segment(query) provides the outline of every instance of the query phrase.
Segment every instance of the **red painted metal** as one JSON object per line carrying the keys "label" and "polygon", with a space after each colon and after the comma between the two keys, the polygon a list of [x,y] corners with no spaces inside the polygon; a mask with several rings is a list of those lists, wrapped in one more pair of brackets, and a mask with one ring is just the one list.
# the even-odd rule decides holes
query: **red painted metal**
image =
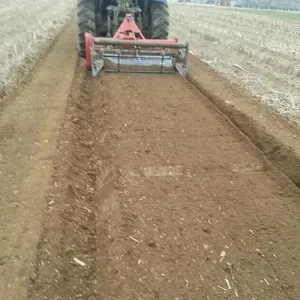
{"label": "red painted metal", "polygon": [[[132,15],[128,14],[130,15],[126,15],[126,16],[116,32],[113,37],[114,39],[125,40],[133,40],[140,39],[145,41],[161,43],[163,42],[178,43],[178,38],[170,39],[166,40],[160,39],[146,39],[136,24]],[[125,45],[124,48],[126,47],[127,48]]]}
{"label": "red painted metal", "polygon": [[85,44],[86,60],[86,66],[88,70],[91,70],[92,66],[91,57],[91,46],[93,37],[91,33],[90,32],[86,32],[85,35]]}
{"label": "red painted metal", "polygon": [[142,33],[136,24],[134,20],[132,15],[126,15],[123,21],[114,35],[113,38],[117,39],[126,40],[145,39],[144,35]]}
{"label": "red painted metal", "polygon": [[[153,43],[153,42],[157,43],[157,47],[153,47],[152,49],[158,49],[160,43],[178,43],[180,39],[176,38],[166,40],[164,39],[146,39],[136,24],[132,15],[128,13],[125,17],[123,21],[114,35],[112,39],[121,40],[142,40],[145,42]],[[93,42],[93,37],[91,33],[85,33],[85,38],[86,60],[86,67],[90,70],[92,66],[91,57],[91,50],[90,48]],[[130,48],[135,46],[123,45],[122,48]],[[102,47],[99,45],[94,45],[95,49]]]}

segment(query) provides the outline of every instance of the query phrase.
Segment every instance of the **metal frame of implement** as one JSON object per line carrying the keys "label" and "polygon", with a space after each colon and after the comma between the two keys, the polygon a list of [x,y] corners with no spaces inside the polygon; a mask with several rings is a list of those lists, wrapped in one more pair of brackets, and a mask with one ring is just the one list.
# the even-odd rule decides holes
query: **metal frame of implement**
{"label": "metal frame of implement", "polygon": [[[180,43],[177,38],[167,40],[151,39],[146,39],[136,24],[131,14],[127,14],[122,23],[112,38],[93,37],[89,32],[85,33],[86,67],[91,70],[94,78],[98,76],[103,68],[105,72],[147,73],[161,73],[165,74],[178,72],[184,77],[186,77],[187,69],[187,60],[189,48],[188,43]],[[112,65],[116,65],[116,68],[106,70],[105,61],[112,61]],[[123,64],[124,60],[137,61],[132,64]],[[143,64],[145,60],[148,65]],[[130,66],[127,69],[123,66]],[[167,67],[164,62],[168,63]],[[134,66],[139,67],[134,69]]]}

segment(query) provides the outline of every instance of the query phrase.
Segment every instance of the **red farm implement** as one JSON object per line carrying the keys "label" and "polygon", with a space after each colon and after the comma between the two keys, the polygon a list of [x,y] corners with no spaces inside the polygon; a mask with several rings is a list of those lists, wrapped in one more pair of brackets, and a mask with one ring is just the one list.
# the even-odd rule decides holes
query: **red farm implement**
{"label": "red farm implement", "polygon": [[108,72],[143,73],[161,73],[166,74],[178,72],[185,78],[187,70],[188,43],[180,43],[177,38],[171,39],[146,39],[136,24],[131,14],[126,14],[125,18],[112,38],[106,37],[95,37],[89,32],[85,33],[86,67],[92,71],[92,76],[97,77],[101,71]]}

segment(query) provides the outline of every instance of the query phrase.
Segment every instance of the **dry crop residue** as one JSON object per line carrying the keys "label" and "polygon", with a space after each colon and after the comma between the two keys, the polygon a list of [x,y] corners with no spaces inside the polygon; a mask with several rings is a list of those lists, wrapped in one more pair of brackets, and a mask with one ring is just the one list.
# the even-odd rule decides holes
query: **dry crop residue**
{"label": "dry crop residue", "polygon": [[300,61],[300,53],[299,48],[300,40],[299,33],[300,22],[279,19],[248,13],[244,10],[228,9],[214,7],[173,5],[170,5],[171,25],[170,29],[171,35],[190,42],[190,49],[204,60],[212,67],[231,80],[245,87],[253,94],[260,97],[263,103],[267,104],[276,110],[299,123],[300,105],[299,91]]}
{"label": "dry crop residue", "polygon": [[69,21],[74,5],[74,0],[57,0],[54,5],[52,0],[37,0],[33,1],[21,0],[16,0],[12,1],[6,0],[2,0],[0,4],[0,35],[1,39],[0,50],[0,95],[4,94],[12,87],[18,87],[19,83],[26,80],[41,53],[45,51],[53,41],[54,38],[58,35],[65,23]]}

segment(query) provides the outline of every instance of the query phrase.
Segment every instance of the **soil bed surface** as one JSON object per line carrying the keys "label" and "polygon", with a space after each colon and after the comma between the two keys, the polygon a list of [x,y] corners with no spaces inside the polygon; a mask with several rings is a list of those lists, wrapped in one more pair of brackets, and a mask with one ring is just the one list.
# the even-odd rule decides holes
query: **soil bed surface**
{"label": "soil bed surface", "polygon": [[[205,97],[190,83],[178,75],[114,74],[103,74],[100,79],[92,80],[85,70],[84,61],[79,60],[76,67],[76,51],[64,51],[76,38],[72,25],[54,47],[40,71],[20,95],[4,107],[0,122],[1,178],[0,198],[2,202],[0,223],[1,233],[1,275],[0,293],[7,299],[65,299],[99,300],[104,299],[179,299],[250,299],[299,299],[300,256],[299,189],[268,162],[246,137]],[[208,71],[198,65],[199,73]],[[56,57],[56,63],[52,64],[51,54]],[[35,106],[37,98],[41,106]]]}

